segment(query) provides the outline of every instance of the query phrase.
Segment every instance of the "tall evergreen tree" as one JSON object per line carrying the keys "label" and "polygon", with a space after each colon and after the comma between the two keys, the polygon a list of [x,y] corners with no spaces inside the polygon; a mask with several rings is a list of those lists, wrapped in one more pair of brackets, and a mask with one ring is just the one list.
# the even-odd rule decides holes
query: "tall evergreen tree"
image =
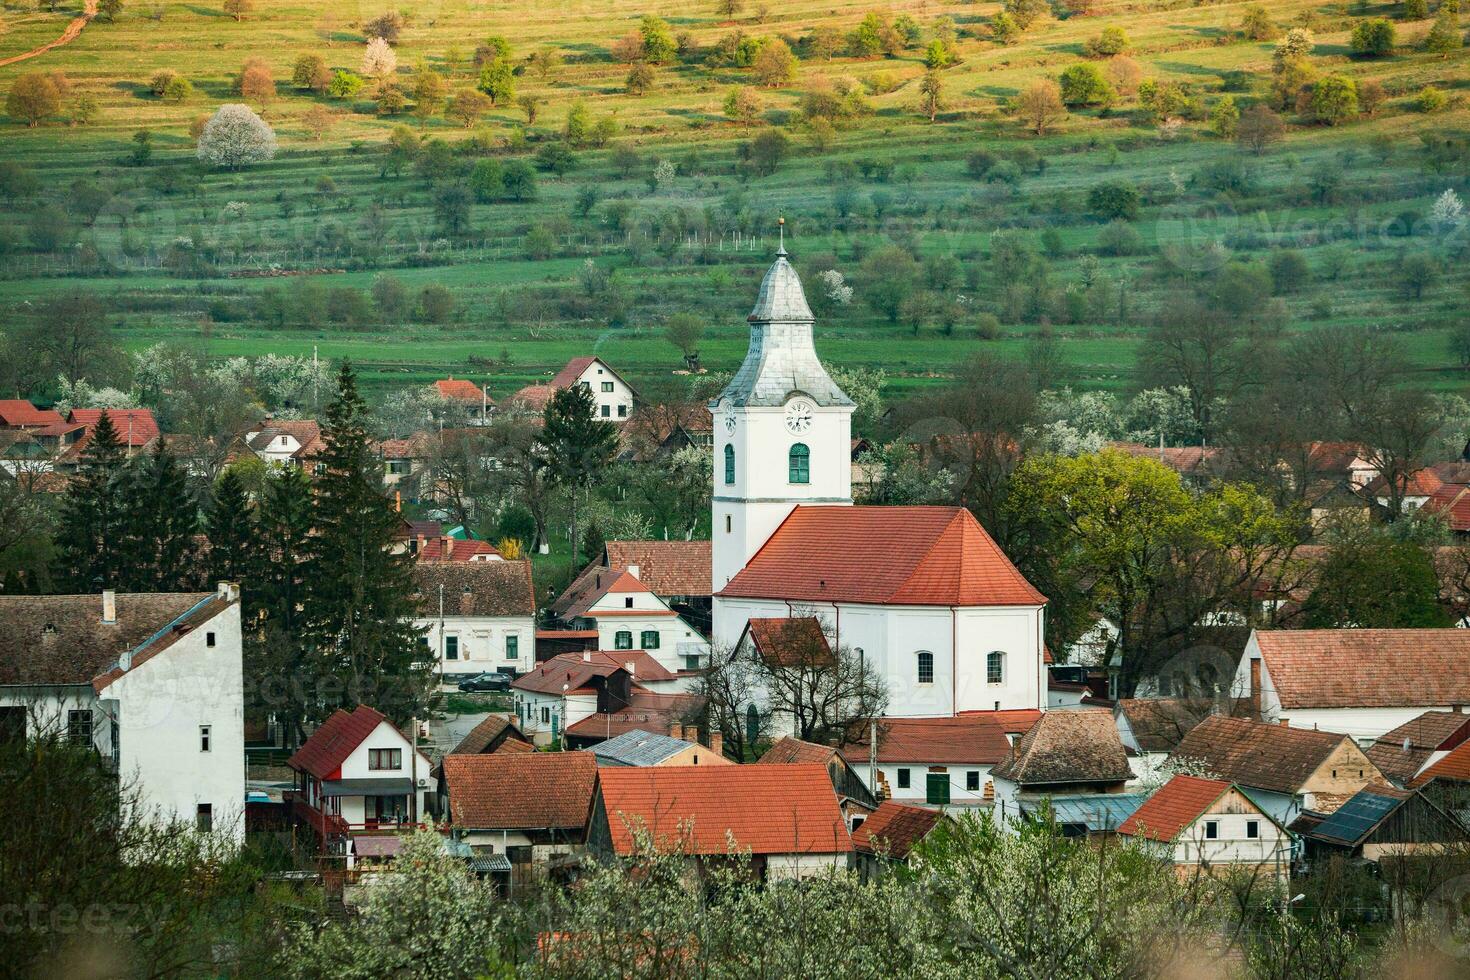
{"label": "tall evergreen tree", "polygon": [[613,423],[601,421],[595,417],[595,400],[588,386],[578,384],[558,391],[548,403],[544,414],[545,423],[539,439],[545,463],[551,474],[553,482],[569,491],[571,503],[570,537],[573,567],[579,567],[578,497],[587,490],[611,460],[617,447],[617,430]]}
{"label": "tall evergreen tree", "polygon": [[377,457],[370,447],[366,404],[359,394],[350,364],[344,363],[339,374],[337,394],[325,410],[324,450],[317,460],[323,469],[314,482],[315,534],[309,580],[308,629],[341,685],[340,705],[368,703],[401,722],[426,706],[430,677],[427,651],[412,620],[415,614],[413,556],[392,552],[402,522],[383,491]]}
{"label": "tall evergreen tree", "polygon": [[254,512],[242,482],[232,469],[227,468],[216,482],[206,523],[206,531],[209,544],[208,566],[209,582],[230,581],[251,585],[256,574],[257,532]]}
{"label": "tall evergreen tree", "polygon": [[125,455],[109,413],[103,412],[81,457],[78,472],[69,484],[62,502],[58,544],[59,577],[65,587],[77,594],[118,587],[120,549],[125,514],[124,491]]}
{"label": "tall evergreen tree", "polygon": [[151,453],[135,460],[128,466],[124,497],[126,510],[122,545],[125,559],[120,577],[132,591],[159,592],[186,591],[199,586],[198,551],[199,511],[185,472],[160,438]]}
{"label": "tall evergreen tree", "polygon": [[300,742],[306,718],[317,715],[318,692],[329,665],[312,647],[304,615],[313,527],[311,484],[300,470],[288,469],[268,476],[257,514],[259,537],[257,573],[242,589],[243,612],[246,623],[244,642],[246,701],[247,714],[257,720],[273,713],[290,734],[292,745]]}

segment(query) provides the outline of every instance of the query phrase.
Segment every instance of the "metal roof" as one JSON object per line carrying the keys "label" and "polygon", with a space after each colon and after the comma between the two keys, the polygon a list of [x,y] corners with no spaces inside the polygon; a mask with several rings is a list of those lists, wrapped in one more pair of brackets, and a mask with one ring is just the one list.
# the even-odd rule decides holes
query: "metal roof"
{"label": "metal roof", "polygon": [[693,743],[669,736],[637,729],[633,729],[593,746],[590,750],[597,758],[598,766],[654,766],[690,747]]}
{"label": "metal roof", "polygon": [[470,869],[478,873],[508,872],[512,870],[511,862],[505,854],[495,854],[479,855],[469,860],[468,864]]}
{"label": "metal roof", "polygon": [[1148,793],[1126,793],[1122,794],[1099,794],[1018,801],[1022,812],[1032,816],[1036,815],[1044,804],[1049,805],[1057,824],[1084,824],[1090,832],[1114,831],[1148,800]]}
{"label": "metal roof", "polygon": [[322,795],[326,797],[359,796],[389,796],[406,795],[414,790],[412,779],[406,777],[387,777],[383,778],[360,778],[323,781],[322,786]]}
{"label": "metal roof", "polygon": [[1309,832],[1309,836],[1355,846],[1366,838],[1375,827],[1406,801],[1413,794],[1396,792],[1374,787],[1362,789]]}

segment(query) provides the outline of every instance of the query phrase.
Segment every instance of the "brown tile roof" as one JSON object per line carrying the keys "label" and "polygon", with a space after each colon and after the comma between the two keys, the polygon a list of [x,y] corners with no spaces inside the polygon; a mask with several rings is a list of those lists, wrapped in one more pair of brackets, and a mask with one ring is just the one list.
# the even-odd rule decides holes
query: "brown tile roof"
{"label": "brown tile roof", "polygon": [[1169,758],[1177,760],[1189,760],[1203,765],[1214,775],[1242,786],[1294,795],[1330,755],[1349,737],[1343,734],[1293,728],[1246,719],[1215,715],[1205,719],[1183,738]]}
{"label": "brown tile roof", "polygon": [[1039,709],[1003,709],[1001,710],[966,710],[958,712],[957,717],[979,717],[988,718],[998,725],[1005,734],[1019,736],[1025,734],[1043,714]]}
{"label": "brown tile roof", "polygon": [[[994,765],[1009,756],[1011,746],[1003,727],[993,719],[982,716],[959,716],[926,718],[884,718],[879,721],[877,761],[881,763],[913,763]],[[862,739],[842,746],[842,756],[851,764],[866,763],[870,757],[865,729]]]}
{"label": "brown tile roof", "polygon": [[426,540],[417,553],[418,562],[486,563],[493,556],[497,557],[501,554],[496,547],[488,542],[477,539],[458,539],[442,536]]}
{"label": "brown tile roof", "polygon": [[518,689],[545,694],[559,694],[581,688],[593,677],[606,677],[633,664],[631,675],[635,682],[672,680],[676,676],[644,650],[617,650],[613,651],[588,651],[563,653],[541,663],[533,670],[516,679],[512,686]]}
{"label": "brown tile roof", "polygon": [[498,739],[504,737],[505,743],[516,742],[529,746],[519,728],[509,717],[491,713],[462,738],[449,754],[481,754]]}
{"label": "brown tile roof", "polygon": [[786,735],[773,743],[757,762],[757,764],[782,764],[811,763],[825,765],[839,752],[835,747],[808,742]]}
{"label": "brown tile roof", "polygon": [[269,448],[273,440],[282,435],[288,435],[294,438],[300,446],[292,453],[293,458],[305,458],[316,455],[325,448],[319,424],[313,420],[270,420],[264,423],[248,442],[251,449],[257,451],[263,451]]}
{"label": "brown tile roof", "polygon": [[1221,450],[1211,447],[1160,447],[1131,442],[1110,442],[1108,446],[1138,458],[1152,459],[1184,476],[1207,474],[1222,457]]}
{"label": "brown tile roof", "polygon": [[1448,751],[1463,743],[1470,734],[1470,714],[1430,710],[1378,738],[1365,752],[1383,774],[1400,785],[1406,784],[1424,765],[1435,751]]}
{"label": "brown tile roof", "polygon": [[1373,707],[1401,707],[1470,704],[1470,630],[1449,628],[1441,629],[1361,629],[1256,631],[1255,635],[1271,682],[1284,708]]}
{"label": "brown tile roof", "polygon": [[483,830],[574,830],[585,828],[590,812],[597,775],[596,758],[589,752],[572,751],[564,752],[520,752],[445,756],[442,765],[449,803],[450,821],[453,827]]}
{"label": "brown tile roof", "polygon": [[681,721],[696,714],[703,707],[703,699],[697,694],[668,694],[634,690],[627,708],[616,712],[594,714],[567,727],[566,735],[587,739],[609,738],[636,729],[667,732],[674,721]]}
{"label": "brown tile roof", "polygon": [[966,508],[933,506],[848,506],[798,505],[720,594],[727,597],[778,598],[794,601],[841,602],[905,605],[988,606],[1039,606],[1046,602],[1014,566]]}
{"label": "brown tile roof", "polygon": [[583,615],[608,582],[633,566],[638,568],[637,578],[655,594],[661,597],[681,596],[708,597],[711,593],[711,553],[709,540],[695,541],[607,541],[599,559],[589,564],[557,599],[552,608],[557,617],[568,619]]}
{"label": "brown tile roof", "polygon": [[1154,698],[1119,699],[1115,706],[1115,713],[1123,716],[1141,752],[1171,752],[1182,737],[1203,719],[1216,712],[1214,703],[1207,699]]}
{"label": "brown tile roof", "polygon": [[1111,713],[1100,708],[1045,711],[1031,729],[1017,741],[1005,759],[991,771],[993,775],[1023,785],[1062,783],[1127,781],[1132,774]]}
{"label": "brown tile roof", "polygon": [[359,705],[352,713],[338,709],[321,724],[317,729],[286,762],[290,768],[306,772],[320,779],[334,778],[341,765],[361,743],[373,733],[387,719],[380,712],[366,705]]}
{"label": "brown tile roof", "polygon": [[759,618],[749,619],[744,632],[749,637],[755,652],[768,666],[782,668],[817,668],[833,665],[837,662],[820,622],[815,617]]}
{"label": "brown tile roof", "polygon": [[37,409],[29,400],[15,399],[0,399],[0,426],[33,428],[61,424],[63,420],[60,414],[52,410]]}
{"label": "brown tile roof", "polygon": [[542,412],[558,389],[550,385],[527,385],[515,392],[509,400],[512,404],[523,408]]}
{"label": "brown tile roof", "polygon": [[916,845],[944,818],[938,810],[884,800],[872,814],[851,834],[855,850],[866,853],[883,854],[894,860],[905,860]]}
{"label": "brown tile roof", "polygon": [[600,790],[616,853],[632,853],[634,830],[641,828],[667,847],[686,843],[688,854],[725,856],[733,845],[754,854],[847,854],[853,848],[828,771],[821,765],[714,766],[618,768],[600,770]]}
{"label": "brown tile roof", "polygon": [[534,616],[536,608],[530,561],[491,561],[463,562],[421,561],[414,565],[417,610],[420,616],[437,617],[439,613],[440,589],[443,585],[444,613],[448,616],[502,617],[507,616]]}
{"label": "brown tile roof", "polygon": [[1229,782],[1178,774],[1159,789],[1119,826],[1118,834],[1171,843],[1233,787]]}
{"label": "brown tile roof", "polygon": [[437,380],[432,384],[440,396],[444,398],[481,404],[484,397],[493,405],[493,401],[484,396],[480,386],[466,379],[456,379],[452,377]]}
{"label": "brown tile roof", "polygon": [[134,666],[171,644],[178,634],[168,628],[175,623],[188,627],[182,620],[193,610],[197,612],[188,621],[198,621],[198,613],[216,614],[225,606],[207,601],[218,597],[213,593],[121,593],[116,596],[116,623],[103,624],[101,595],[0,596],[0,685],[87,685],[108,673],[122,654],[132,651]]}

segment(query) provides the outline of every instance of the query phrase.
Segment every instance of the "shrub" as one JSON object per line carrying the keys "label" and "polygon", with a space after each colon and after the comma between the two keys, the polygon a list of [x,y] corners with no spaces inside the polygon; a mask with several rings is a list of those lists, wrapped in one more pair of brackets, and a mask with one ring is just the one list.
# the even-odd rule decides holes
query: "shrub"
{"label": "shrub", "polygon": [[1316,120],[1331,126],[1354,118],[1358,113],[1358,105],[1356,85],[1353,80],[1344,76],[1332,75],[1319,80],[1311,87],[1308,105],[1310,115]]}
{"label": "shrub", "polygon": [[1448,97],[1443,91],[1433,86],[1425,86],[1416,98],[1416,106],[1422,113],[1435,113],[1444,109],[1448,104]]}
{"label": "shrub", "polygon": [[970,153],[966,160],[966,174],[976,180],[984,179],[987,174],[997,161],[993,154],[985,150],[977,150]]}
{"label": "shrub", "polygon": [[1374,18],[1358,22],[1353,29],[1350,40],[1350,49],[1354,54],[1365,57],[1377,57],[1389,54],[1395,45],[1396,29],[1391,22],[1383,18]]}
{"label": "shrub", "polygon": [[1098,58],[1114,56],[1123,53],[1129,49],[1130,45],[1127,35],[1121,27],[1115,26],[1108,26],[1096,37],[1088,40],[1084,46],[1086,52],[1089,56]]}
{"label": "shrub", "polygon": [[1299,252],[1287,249],[1274,251],[1269,258],[1267,264],[1275,292],[1280,293],[1294,292],[1310,279],[1310,269],[1306,260]]}
{"label": "shrub", "polygon": [[1077,105],[1110,104],[1115,98],[1115,92],[1100,70],[1096,65],[1086,62],[1073,65],[1063,71],[1059,79],[1060,92],[1063,103],[1069,106]]}
{"label": "shrub", "polygon": [[432,283],[423,287],[419,295],[418,306],[419,317],[424,321],[431,323],[444,323],[450,320],[455,311],[455,302],[452,292],[442,284]]}
{"label": "shrub", "polygon": [[156,97],[162,97],[170,82],[179,76],[179,73],[171,69],[163,69],[154,73],[149,82],[149,92]]}
{"label": "shrub", "polygon": [[1103,227],[1098,238],[1098,252],[1104,255],[1118,257],[1137,254],[1143,250],[1142,236],[1132,225],[1123,220],[1113,220]]}
{"label": "shrub", "polygon": [[1116,219],[1131,221],[1137,217],[1140,205],[1140,196],[1137,188],[1130,184],[1120,181],[1110,181],[1095,185],[1089,189],[1087,196],[1087,205],[1089,210],[1095,217],[1108,221]]}

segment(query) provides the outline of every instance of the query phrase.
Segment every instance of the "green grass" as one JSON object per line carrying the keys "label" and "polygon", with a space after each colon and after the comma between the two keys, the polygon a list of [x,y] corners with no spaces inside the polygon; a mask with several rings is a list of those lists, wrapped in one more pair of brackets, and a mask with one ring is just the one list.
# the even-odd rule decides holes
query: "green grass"
{"label": "green grass", "polygon": [[[656,90],[639,99],[620,92],[626,68],[607,59],[607,45],[653,12],[706,47],[731,29],[796,38],[819,23],[848,29],[877,3],[843,0],[772,5],[767,22],[722,23],[710,4],[617,6],[582,0],[553,5],[445,0],[417,6],[397,52],[405,84],[418,61],[443,71],[445,52],[491,34],[507,35],[517,57],[553,47],[568,59],[547,81],[526,72],[518,87],[544,100],[532,144],[559,130],[572,100],[585,98],[595,115],[612,115],[647,164],[627,179],[611,169],[609,150],[586,152],[566,180],[543,179],[536,202],[474,205],[467,239],[439,248],[428,191],[417,178],[380,179],[381,143],[397,120],[293,91],[285,81],[297,53],[316,50],[334,65],[355,70],[362,53],[360,26],[387,5],[264,4],[242,24],[202,5],[132,3],[117,24],[92,23],[73,44],[0,71],[0,88],[25,71],[59,69],[103,107],[96,126],[6,126],[0,155],[44,177],[44,200],[64,205],[73,181],[96,183],[115,195],[93,228],[77,227],[76,238],[109,261],[104,267],[15,245],[0,269],[0,311],[23,318],[40,298],[80,288],[101,293],[132,350],[163,340],[194,344],[219,357],[275,352],[352,358],[375,389],[419,383],[451,373],[485,379],[497,398],[549,375],[571,356],[596,350],[646,389],[674,384],[680,357],[660,335],[665,316],[691,309],[710,325],[700,353],[711,370],[731,370],[746,347],[745,313],[771,251],[774,216],[785,214],[796,259],[832,252],[861,294],[856,251],[892,239],[960,257],[974,285],[961,287],[976,309],[1005,313],[1004,290],[984,259],[997,226],[1056,227],[1066,254],[1052,260],[1052,283],[1073,284],[1102,227],[1084,216],[1086,189],[1102,180],[1128,180],[1143,190],[1142,255],[1102,259],[1104,273],[1134,282],[1129,315],[1093,323],[1044,323],[1039,315],[1010,316],[993,339],[980,339],[966,322],[949,337],[928,323],[916,334],[855,303],[819,323],[819,350],[834,365],[885,367],[893,394],[914,393],[949,376],[957,363],[981,350],[1019,356],[1044,326],[1055,337],[1065,383],[1120,391],[1135,383],[1134,360],[1145,323],[1168,285],[1156,276],[1158,246],[1178,244],[1179,215],[1191,215],[1190,235],[1231,235],[1238,258],[1261,259],[1273,245],[1295,244],[1318,270],[1331,244],[1295,232],[1346,219],[1369,229],[1340,243],[1352,251],[1342,276],[1285,296],[1293,331],[1370,323],[1401,331],[1424,386],[1459,391],[1465,382],[1445,348],[1446,331],[1465,310],[1463,263],[1451,264],[1426,300],[1412,304],[1394,289],[1394,265],[1404,250],[1429,247],[1379,235],[1374,225],[1405,210],[1424,214],[1440,190],[1465,184],[1464,174],[1428,175],[1420,164],[1418,134],[1466,132],[1467,54],[1441,59],[1412,49],[1431,22],[1398,24],[1401,52],[1373,62],[1349,60],[1345,40],[1358,15],[1388,15],[1391,7],[1287,2],[1268,7],[1279,26],[1313,10],[1320,70],[1382,81],[1392,97],[1375,117],[1331,129],[1294,124],[1285,144],[1250,162],[1259,185],[1225,220],[1194,220],[1194,211],[1214,200],[1191,183],[1204,165],[1240,152],[1192,121],[1175,141],[1162,141],[1128,102],[1114,112],[1078,111],[1046,138],[1032,138],[1004,110],[1004,102],[1036,76],[1059,73],[1105,25],[1123,25],[1146,76],[1188,82],[1210,105],[1221,96],[1226,72],[1250,73],[1243,102],[1263,95],[1272,44],[1239,41],[1232,31],[1247,4],[1097,3],[1096,15],[1043,23],[1008,48],[968,35],[959,41],[964,63],[944,73],[949,106],[934,126],[913,111],[921,47],[893,59],[805,61],[791,87],[763,91],[767,123],[787,124],[814,78],[893,76],[902,82],[821,154],[792,126],[795,154],[773,175],[745,180],[734,172],[735,146],[755,133],[722,120],[720,100],[745,73],[696,65],[659,68]],[[454,289],[460,310],[454,323],[266,328],[255,318],[251,297],[293,281],[230,276],[269,264],[302,270],[343,269],[310,277],[326,287],[366,288],[383,267],[414,288],[438,282]],[[247,56],[268,60],[280,92],[265,114],[282,139],[278,159],[240,174],[196,170],[187,123],[230,97],[228,80]],[[678,215],[715,244],[629,251],[600,208],[588,219],[571,216],[577,189],[590,183],[647,219]],[[964,158],[981,147],[1002,155],[1023,147],[1039,150],[1049,164],[1011,190],[967,178]],[[631,303],[616,327],[602,313],[574,310],[578,272],[587,259],[616,270]],[[210,279],[171,275],[153,259],[180,235],[218,249]],[[74,10],[12,16],[0,57],[56,36]],[[999,5],[928,2],[887,5],[928,25],[943,13],[978,35]],[[1333,160],[1343,169],[1342,200],[1326,207],[1305,203],[1298,190],[1308,173]],[[143,83],[164,66],[184,72],[200,91],[180,106],[148,97]],[[306,139],[298,118],[319,101],[343,116],[322,144]],[[1412,111],[1411,97],[1427,82],[1449,89],[1457,104],[1433,118]],[[523,238],[536,222],[555,222],[559,236],[554,258],[529,260]],[[834,169],[868,159],[894,163],[889,181],[832,176]],[[524,117],[502,107],[488,114],[479,130],[502,144]],[[139,127],[154,132],[155,158],[145,169],[122,165]],[[647,165],[661,157],[681,163],[685,172],[666,188],[648,190]],[[833,189],[850,185],[859,216],[845,223],[833,210]],[[149,182],[170,171],[198,190],[161,194]],[[465,130],[435,117],[423,134],[458,141]],[[361,218],[375,204],[383,208],[385,235],[364,232]],[[23,229],[31,204],[13,204],[0,216]],[[742,214],[725,219],[734,192],[743,198]],[[244,217],[225,217],[226,203],[244,202]],[[330,196],[315,191],[323,174],[337,187]],[[131,255],[124,253],[120,215],[126,216]],[[1386,155],[1369,146],[1374,136],[1390,141]],[[462,65],[450,88],[472,84]]]}

